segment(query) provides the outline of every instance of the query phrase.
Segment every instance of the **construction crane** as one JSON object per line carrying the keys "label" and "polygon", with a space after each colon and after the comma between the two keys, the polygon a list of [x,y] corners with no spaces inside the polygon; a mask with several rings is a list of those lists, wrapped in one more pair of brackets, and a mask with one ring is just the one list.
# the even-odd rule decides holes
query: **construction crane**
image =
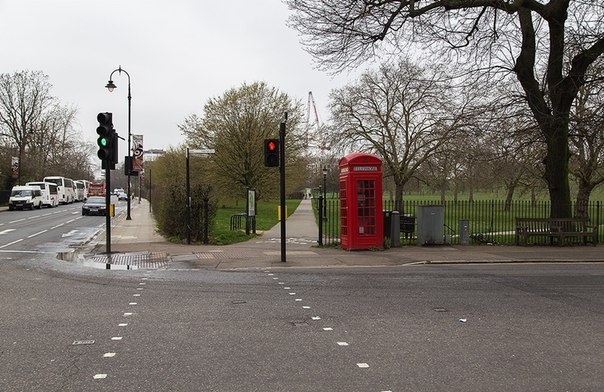
{"label": "construction crane", "polygon": [[[306,121],[307,125],[305,145],[307,147],[312,147],[319,148],[323,152],[330,149],[326,144],[324,130],[322,130],[318,112],[315,101],[311,90],[308,93],[307,112],[307,116]],[[311,129],[311,108],[314,115],[314,129]],[[309,143],[309,139],[313,141],[320,140],[320,145],[314,145],[311,143]]]}

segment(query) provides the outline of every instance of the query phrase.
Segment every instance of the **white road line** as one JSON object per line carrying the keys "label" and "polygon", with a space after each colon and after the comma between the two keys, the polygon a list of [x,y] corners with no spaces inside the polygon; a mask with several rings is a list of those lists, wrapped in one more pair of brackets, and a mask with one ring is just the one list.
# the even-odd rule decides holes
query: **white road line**
{"label": "white road line", "polygon": [[59,224],[54,226],[49,229],[53,230],[51,229],[55,229],[57,228],[65,225],[65,223],[61,223]]}
{"label": "white road line", "polygon": [[116,355],[116,353],[108,352],[110,353],[106,353],[102,356],[105,358],[109,358],[117,356]]}
{"label": "white road line", "polygon": [[357,366],[360,368],[369,368],[370,366],[366,363],[357,363]]}
{"label": "white road line", "polygon": [[49,230],[44,229],[46,230],[39,231],[41,232],[35,233],[33,234],[28,236],[27,238],[31,238],[44,233],[48,231]]}
{"label": "white road line", "polygon": [[133,306],[138,304],[135,302],[130,302],[129,305]]}
{"label": "white road line", "polygon": [[[56,254],[56,252],[46,252],[38,251],[16,250],[0,250],[0,253],[19,253],[46,254]],[[8,246],[10,244],[8,244],[4,246]],[[6,258],[9,259],[11,258]]]}
{"label": "white road line", "polygon": [[23,241],[23,239],[18,239],[18,240],[11,242],[2,246],[0,246],[0,249],[10,246],[19,242]]}
{"label": "white road line", "polygon": [[23,219],[19,219],[12,221],[7,222],[10,224],[20,222],[25,221],[25,218],[21,218]]}
{"label": "white road line", "polygon": [[93,377],[93,379],[105,379],[107,376],[107,374],[95,374]]}
{"label": "white road line", "polygon": [[128,323],[122,323],[118,324],[119,327],[123,327],[128,326]]}
{"label": "white road line", "polygon": [[346,342],[338,342],[336,343],[340,346],[348,346],[350,345]]}
{"label": "white road line", "polygon": [[115,336],[117,337],[113,337],[110,339],[114,341],[118,341],[122,340],[122,337],[121,336]]}
{"label": "white road line", "polygon": [[78,230],[71,230],[67,233],[63,233],[62,236],[63,238],[72,236],[77,233],[78,233]]}
{"label": "white road line", "polygon": [[16,230],[17,229],[7,229],[0,231],[0,235],[6,234]]}
{"label": "white road line", "polygon": [[333,331],[333,328],[329,327],[326,327],[322,329],[325,331]]}

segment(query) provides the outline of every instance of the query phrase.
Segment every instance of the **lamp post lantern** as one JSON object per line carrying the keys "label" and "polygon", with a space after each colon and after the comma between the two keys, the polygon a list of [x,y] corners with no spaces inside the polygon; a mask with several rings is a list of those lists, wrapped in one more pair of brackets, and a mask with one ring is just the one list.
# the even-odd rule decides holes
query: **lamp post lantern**
{"label": "lamp post lantern", "polygon": [[131,221],[131,183],[130,178],[132,166],[131,147],[131,97],[130,76],[120,65],[118,68],[111,72],[108,83],[105,87],[111,92],[118,87],[113,83],[113,74],[117,71],[120,75],[123,71],[127,76],[128,80],[128,127],[127,150],[127,159],[125,163],[127,171],[127,215],[126,219]]}

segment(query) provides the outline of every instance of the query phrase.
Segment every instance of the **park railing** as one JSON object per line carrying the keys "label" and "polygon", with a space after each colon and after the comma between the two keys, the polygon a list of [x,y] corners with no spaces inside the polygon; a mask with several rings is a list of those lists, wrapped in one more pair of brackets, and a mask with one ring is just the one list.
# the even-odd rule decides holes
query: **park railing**
{"label": "park railing", "polygon": [[[550,201],[531,201],[519,200],[515,201],[493,200],[461,201],[447,201],[443,203],[436,203],[432,201],[404,200],[400,209],[401,225],[401,245],[417,245],[417,207],[421,205],[442,205],[444,212],[444,224],[445,242],[449,244],[460,244],[461,223],[466,224],[469,229],[470,244],[493,244],[512,245],[516,244],[515,231],[515,218],[547,218],[550,214]],[[340,236],[339,199],[334,198],[327,198],[324,202],[324,217],[322,235],[322,242],[324,246],[333,246],[339,244]],[[598,243],[603,243],[604,237],[604,219],[601,201],[589,202],[585,209],[590,224],[598,227]],[[394,201],[386,200],[383,204],[383,210],[386,214],[394,210]],[[543,244],[549,244],[548,239],[544,238]],[[312,205],[317,209],[318,201]],[[574,202],[572,208],[573,212],[575,208]]]}

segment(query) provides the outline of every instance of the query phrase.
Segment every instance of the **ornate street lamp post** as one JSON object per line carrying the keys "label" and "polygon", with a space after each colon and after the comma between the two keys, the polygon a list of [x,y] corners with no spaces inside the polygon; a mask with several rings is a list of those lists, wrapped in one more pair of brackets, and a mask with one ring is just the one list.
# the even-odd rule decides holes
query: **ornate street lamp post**
{"label": "ornate street lamp post", "polygon": [[326,193],[326,183],[327,175],[328,171],[326,166],[324,165],[322,170],[323,176],[323,208],[324,206],[323,215],[323,220],[327,221],[327,212]]}
{"label": "ornate street lamp post", "polygon": [[113,74],[117,71],[120,75],[122,72],[127,75],[128,79],[128,127],[127,150],[127,160],[126,164],[127,174],[127,215],[126,219],[131,221],[131,185],[130,176],[132,167],[131,144],[131,97],[130,76],[120,65],[117,69],[111,72],[109,80],[105,87],[111,92],[118,87],[112,82]]}

